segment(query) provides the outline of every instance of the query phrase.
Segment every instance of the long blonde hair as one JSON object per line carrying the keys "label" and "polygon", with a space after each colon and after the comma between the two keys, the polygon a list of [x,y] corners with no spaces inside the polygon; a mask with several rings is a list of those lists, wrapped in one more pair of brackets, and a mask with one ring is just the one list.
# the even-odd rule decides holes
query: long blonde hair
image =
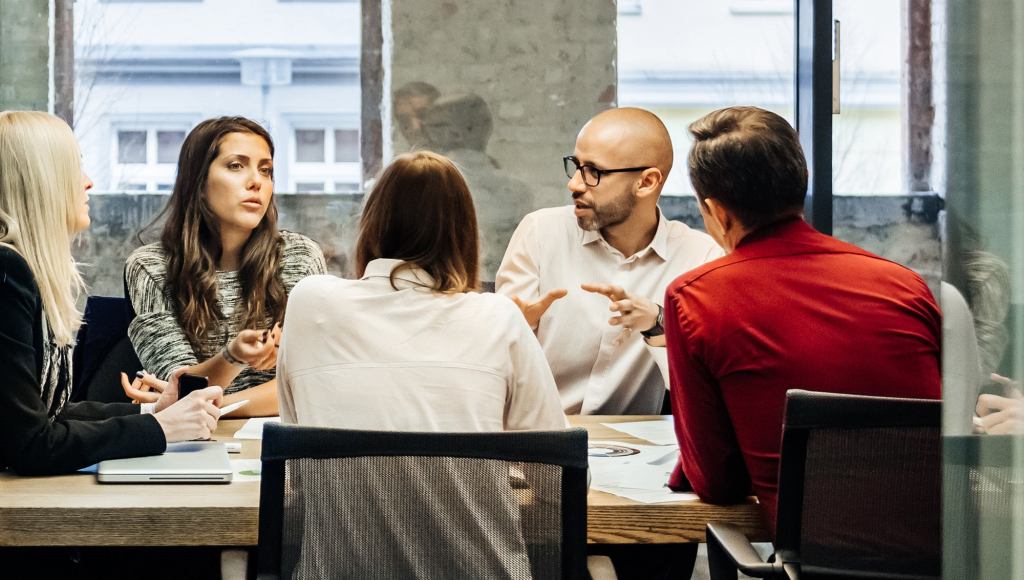
{"label": "long blonde hair", "polygon": [[76,306],[78,296],[86,289],[71,252],[71,248],[82,185],[82,174],[79,149],[71,129],[64,121],[47,113],[31,111],[0,111],[0,244],[14,250],[24,258],[32,272],[39,290],[44,314],[57,344],[63,346],[72,343],[83,316]]}

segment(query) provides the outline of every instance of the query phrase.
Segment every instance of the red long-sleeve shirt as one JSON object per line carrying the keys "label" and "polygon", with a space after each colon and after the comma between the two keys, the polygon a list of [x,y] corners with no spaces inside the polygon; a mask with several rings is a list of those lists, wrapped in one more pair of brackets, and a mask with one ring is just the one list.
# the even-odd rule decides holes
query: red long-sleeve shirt
{"label": "red long-sleeve shirt", "polygon": [[[747,235],[732,253],[678,277],[666,291],[665,322],[675,426],[680,445],[681,469],[697,494],[706,501],[721,503],[737,502],[754,490],[770,528],[774,534],[779,453],[786,391],[792,388],[863,395],[932,398],[941,397],[940,360],[941,314],[925,282],[911,270],[818,232],[799,218],[772,225]],[[669,486],[682,485],[678,466]]]}

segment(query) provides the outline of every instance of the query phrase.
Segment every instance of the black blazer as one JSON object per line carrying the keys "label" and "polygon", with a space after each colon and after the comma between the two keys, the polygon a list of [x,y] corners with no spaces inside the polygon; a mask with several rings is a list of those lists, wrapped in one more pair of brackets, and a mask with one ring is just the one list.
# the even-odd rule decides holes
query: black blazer
{"label": "black blazer", "polygon": [[40,385],[43,362],[43,311],[38,287],[26,261],[11,248],[0,246],[0,468],[9,467],[22,474],[50,474],[71,472],[105,459],[160,454],[166,449],[166,440],[158,421],[151,415],[141,415],[138,406],[127,403],[102,403],[88,402],[68,403],[57,417],[50,420],[40,394]]}

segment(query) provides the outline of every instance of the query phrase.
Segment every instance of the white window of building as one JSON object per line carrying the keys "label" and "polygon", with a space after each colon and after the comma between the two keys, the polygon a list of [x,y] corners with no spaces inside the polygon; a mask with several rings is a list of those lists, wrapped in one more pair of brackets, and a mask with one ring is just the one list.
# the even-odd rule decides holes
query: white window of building
{"label": "white window of building", "polygon": [[117,162],[120,164],[145,164],[147,161],[147,131],[143,130],[119,130],[117,133],[117,145],[118,149]]}
{"label": "white window of building", "polygon": [[336,163],[343,163],[358,162],[360,159],[360,148],[359,131],[355,129],[335,129],[333,132],[335,145],[333,158]]}
{"label": "white window of building", "polygon": [[280,192],[313,193],[359,192],[361,175],[359,130],[355,128],[338,123],[315,127],[307,123],[295,126],[292,135],[291,151],[292,155],[286,184],[279,182],[277,188]]}
{"label": "white window of building", "polygon": [[121,126],[114,124],[113,129],[113,153],[110,173],[114,191],[170,191],[173,185],[175,170],[179,152],[187,132],[187,126]]}
{"label": "white window of building", "polygon": [[362,179],[358,145],[351,144],[360,127],[360,57],[361,33],[360,3],[356,0],[302,1],[261,0],[257,2],[197,0],[171,2],[160,0],[75,0],[74,5],[75,132],[85,154],[85,168],[95,183],[94,193],[144,189],[149,192],[167,191],[172,187],[178,151],[185,136],[199,121],[220,116],[243,116],[266,127],[275,144],[275,190],[285,194],[301,188],[326,192],[359,190]]}

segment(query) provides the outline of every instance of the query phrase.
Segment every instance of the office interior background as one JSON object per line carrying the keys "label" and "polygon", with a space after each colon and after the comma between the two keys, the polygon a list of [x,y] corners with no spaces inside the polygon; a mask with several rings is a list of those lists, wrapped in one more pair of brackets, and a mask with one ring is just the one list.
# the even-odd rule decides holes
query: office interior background
{"label": "office interior background", "polygon": [[[351,275],[350,253],[363,193],[385,160],[412,147],[430,146],[454,158],[463,168],[476,194],[494,202],[479,206],[486,258],[493,265],[520,217],[532,209],[569,202],[560,157],[571,152],[577,130],[593,114],[611,106],[641,106],[664,118],[675,141],[676,164],[661,204],[666,215],[701,227],[685,168],[688,123],[715,108],[743,103],[769,108],[796,123],[796,0],[523,0],[492,2],[389,0],[0,0],[0,109],[49,109],[70,121],[82,145],[85,167],[94,181],[92,227],[75,245],[93,294],[121,295],[121,266],[167,199],[181,142],[199,120],[226,113],[247,116],[265,124],[276,142],[276,189],[283,227],[308,234],[322,244],[333,273]],[[971,308],[985,376],[992,372],[1016,381],[1024,374],[1024,68],[1024,0],[832,0],[833,17],[839,21],[839,113],[831,117],[832,234],[910,267],[926,278],[937,296],[943,280],[955,287]],[[1006,510],[977,510],[961,529],[946,528],[947,563],[968,543],[979,551],[970,578],[1024,578],[1024,489],[1017,483]],[[963,390],[946,381],[947,435],[963,434],[955,415],[972,406]],[[1024,469],[1024,446],[1017,446],[1011,459],[1016,470]]]}

